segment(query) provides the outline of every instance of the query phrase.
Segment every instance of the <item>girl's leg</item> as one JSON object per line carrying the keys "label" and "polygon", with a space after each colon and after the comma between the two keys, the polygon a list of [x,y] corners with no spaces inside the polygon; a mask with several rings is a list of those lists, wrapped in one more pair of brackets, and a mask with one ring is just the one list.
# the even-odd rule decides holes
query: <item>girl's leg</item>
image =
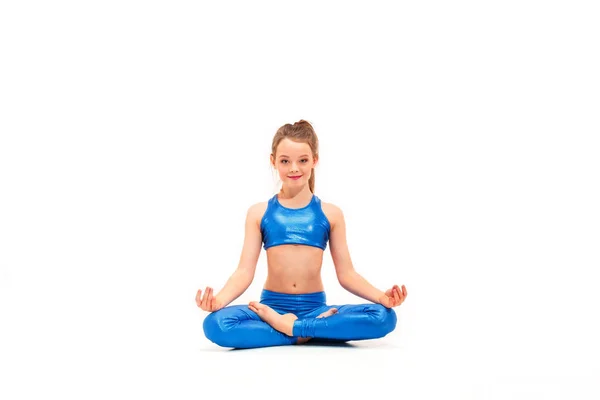
{"label": "girl's leg", "polygon": [[204,332],[207,338],[214,343],[222,347],[241,348],[249,348],[275,346],[288,345],[293,344],[299,339],[281,333],[265,322],[261,320],[259,316],[244,305],[233,305],[208,314],[203,323]]}
{"label": "girl's leg", "polygon": [[327,318],[316,318],[309,316],[294,321],[292,335],[303,338],[310,337],[317,339],[331,339],[343,341],[354,340],[360,340],[380,338],[386,335],[395,329],[397,317],[393,309],[389,309],[379,304],[360,304],[356,305],[329,306],[337,308],[338,312]]}
{"label": "girl's leg", "polygon": [[294,344],[301,344],[305,343],[311,338],[299,338],[292,334],[295,319],[308,317],[315,318],[327,318],[334,314],[338,310],[326,305],[326,297],[324,292],[319,292],[300,294],[288,294],[275,292],[263,289],[261,296],[261,302],[254,301],[249,303],[250,310],[254,312],[264,321],[276,330],[286,335],[295,339]]}
{"label": "girl's leg", "polygon": [[[249,309],[257,314],[265,322],[276,330],[283,333],[288,336],[293,336],[293,329],[294,321],[299,317],[292,313],[281,313],[269,306],[265,304],[257,302],[251,302],[249,305]],[[338,310],[334,309],[329,309],[320,314],[315,318],[325,318],[334,314]],[[299,338],[299,342],[296,344],[301,344],[306,342],[305,338]]]}
{"label": "girl's leg", "polygon": [[[338,312],[336,306],[323,306],[318,308],[312,312],[307,314],[302,317],[305,318],[312,318],[317,314],[316,318],[326,318],[331,316]],[[334,339],[327,339],[306,337],[306,338],[299,337],[297,344],[303,344],[309,342],[313,343],[315,342],[328,344],[329,343],[335,344],[340,343],[344,343],[348,340]]]}

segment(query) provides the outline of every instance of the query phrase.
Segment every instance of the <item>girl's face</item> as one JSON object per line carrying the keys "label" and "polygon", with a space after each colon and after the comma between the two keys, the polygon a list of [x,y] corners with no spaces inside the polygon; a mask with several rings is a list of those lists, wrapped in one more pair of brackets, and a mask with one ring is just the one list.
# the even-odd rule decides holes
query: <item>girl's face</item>
{"label": "girl's face", "polygon": [[271,162],[277,170],[284,185],[301,186],[308,183],[311,173],[311,169],[315,167],[317,163],[317,159],[313,158],[311,149],[309,145],[305,143],[296,142],[289,139],[283,139],[278,145],[275,156],[271,155]]}

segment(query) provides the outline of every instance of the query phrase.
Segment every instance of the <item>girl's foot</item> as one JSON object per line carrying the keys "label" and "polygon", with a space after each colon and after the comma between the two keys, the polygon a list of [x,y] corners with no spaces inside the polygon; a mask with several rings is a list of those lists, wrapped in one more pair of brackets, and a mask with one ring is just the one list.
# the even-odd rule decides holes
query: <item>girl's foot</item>
{"label": "girl's foot", "polygon": [[336,308],[332,308],[324,312],[318,316],[316,317],[319,318],[323,318],[328,317],[335,314],[338,310]]}
{"label": "girl's foot", "polygon": [[290,313],[281,315],[268,306],[255,301],[249,303],[249,309],[256,313],[264,321],[270,325],[275,329],[289,336],[293,336],[293,328],[294,322],[298,317]]}
{"label": "girl's foot", "polygon": [[[331,308],[325,312],[316,317],[319,318],[325,318],[335,314],[336,312],[337,314],[337,309],[335,308]],[[296,344],[303,344],[307,342],[312,339],[309,337],[307,338],[299,338]]]}

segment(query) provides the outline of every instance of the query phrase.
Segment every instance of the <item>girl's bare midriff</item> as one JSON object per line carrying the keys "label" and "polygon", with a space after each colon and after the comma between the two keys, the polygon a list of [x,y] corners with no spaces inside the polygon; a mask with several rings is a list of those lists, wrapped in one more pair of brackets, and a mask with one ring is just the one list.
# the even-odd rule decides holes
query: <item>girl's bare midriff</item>
{"label": "girl's bare midriff", "polygon": [[321,277],[321,269],[324,251],[317,247],[301,245],[282,245],[268,248],[266,252],[267,253],[268,275],[263,289],[282,293],[295,294],[319,292],[324,290],[323,283]]}
{"label": "girl's bare midriff", "polygon": [[[321,274],[321,269],[323,261],[324,250],[317,247],[303,245],[287,244],[272,247],[266,250],[268,269],[268,273],[266,281],[263,288],[271,291],[290,294],[298,294],[319,292],[324,290]],[[331,225],[335,223],[329,209],[329,203],[321,201],[322,210]],[[267,208],[267,201],[261,204],[261,219]],[[291,207],[296,207],[300,205],[287,205]],[[260,219],[256,222],[260,225]]]}

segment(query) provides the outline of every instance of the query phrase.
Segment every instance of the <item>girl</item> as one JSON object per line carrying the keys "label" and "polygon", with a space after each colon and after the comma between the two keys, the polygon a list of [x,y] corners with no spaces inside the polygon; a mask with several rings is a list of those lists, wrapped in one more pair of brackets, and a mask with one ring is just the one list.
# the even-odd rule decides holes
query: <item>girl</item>
{"label": "girl", "polygon": [[[202,310],[210,312],[204,320],[203,326],[206,337],[220,347],[247,348],[301,344],[311,339],[334,342],[380,338],[391,332],[396,326],[397,316],[392,308],[401,305],[407,295],[406,288],[395,285],[385,292],[379,291],[354,270],[347,246],[344,217],[341,209],[333,204],[321,201],[314,193],[314,169],[318,161],[318,138],[309,122],[301,120],[293,124],[284,124],[273,137],[270,163],[278,172],[283,183],[280,192],[267,201],[252,205],[247,211],[244,243],[238,267],[221,290],[215,295],[211,286],[197,292],[196,303]],[[326,304],[326,298],[320,274],[324,251],[328,242],[337,277],[342,287],[355,295],[371,302],[367,304],[332,306]],[[268,273],[259,302],[254,301],[246,305],[227,306],[248,288],[253,280],[262,244],[267,254]]]}

